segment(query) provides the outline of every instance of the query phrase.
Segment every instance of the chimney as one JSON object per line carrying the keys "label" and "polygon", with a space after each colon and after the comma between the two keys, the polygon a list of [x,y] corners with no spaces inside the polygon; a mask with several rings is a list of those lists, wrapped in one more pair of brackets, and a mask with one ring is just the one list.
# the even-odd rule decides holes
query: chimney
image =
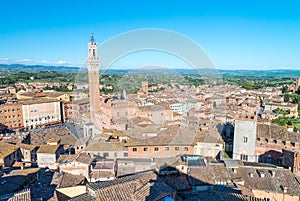
{"label": "chimney", "polygon": [[249,176],[253,178],[254,174],[255,173],[251,172],[250,171]]}
{"label": "chimney", "polygon": [[236,174],[237,172],[237,168],[233,168],[232,170],[234,171],[232,172]]}

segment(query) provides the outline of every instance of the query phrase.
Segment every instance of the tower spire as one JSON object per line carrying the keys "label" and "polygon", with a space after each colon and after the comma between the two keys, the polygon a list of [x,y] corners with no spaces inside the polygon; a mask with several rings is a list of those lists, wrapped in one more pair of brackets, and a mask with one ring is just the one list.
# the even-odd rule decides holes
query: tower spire
{"label": "tower spire", "polygon": [[94,35],[93,31],[91,34],[90,42],[95,42]]}

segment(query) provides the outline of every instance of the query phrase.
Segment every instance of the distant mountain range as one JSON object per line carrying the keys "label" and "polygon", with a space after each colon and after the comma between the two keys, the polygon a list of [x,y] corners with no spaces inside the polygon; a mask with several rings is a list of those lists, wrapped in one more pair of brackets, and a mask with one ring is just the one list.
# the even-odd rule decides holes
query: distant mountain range
{"label": "distant mountain range", "polygon": [[[35,65],[13,64],[0,64],[0,70],[1,74],[3,74],[14,71],[29,71],[33,72],[48,71],[53,71],[67,73],[76,73],[80,71],[86,71],[86,68],[75,67],[65,66],[43,65]],[[218,70],[219,74],[223,76],[248,76],[246,77],[253,76],[258,76],[262,77],[266,76],[271,77],[269,76],[278,77],[295,77],[300,76],[300,70],[284,69],[277,69],[275,70]],[[159,69],[155,68],[151,69],[129,69],[123,68],[125,69],[111,69],[105,70],[105,74],[106,73],[122,74],[131,72],[140,73],[160,73],[165,71],[168,72],[168,69]],[[216,70],[212,69],[201,69],[197,70],[193,69],[172,69],[173,72],[181,74],[195,74],[203,72],[207,73],[212,72],[216,73]],[[101,73],[101,68],[100,71]]]}

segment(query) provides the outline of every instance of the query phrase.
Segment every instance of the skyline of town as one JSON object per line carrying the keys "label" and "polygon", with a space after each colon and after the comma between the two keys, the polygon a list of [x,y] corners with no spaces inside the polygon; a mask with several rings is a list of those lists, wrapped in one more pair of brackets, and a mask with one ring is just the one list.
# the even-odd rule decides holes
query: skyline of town
{"label": "skyline of town", "polygon": [[0,201],[227,201],[300,201],[300,62],[298,55],[300,48],[300,23],[299,2],[285,3],[278,1],[212,1],[126,1],[57,1],[11,1],[1,2],[0,51]]}
{"label": "skyline of town", "polygon": [[[113,73],[99,75],[100,61],[108,62],[100,58],[98,42],[92,33],[87,44],[86,71],[77,73],[49,71],[26,72],[21,70],[9,71],[2,71],[0,97],[0,186],[0,200],[10,199],[30,201],[46,200],[53,201],[84,201],[101,200],[110,201],[141,200],[162,201],[218,200],[226,201],[230,199],[257,200],[281,200],[298,201],[300,196],[300,142],[299,138],[300,126],[300,76],[293,77],[265,75],[261,78],[250,75],[234,75],[229,71],[229,77],[220,77],[212,67],[210,71],[202,75],[193,73],[172,73],[168,70],[164,71],[135,71],[123,74]],[[193,56],[182,54],[193,63],[197,63]],[[199,48],[199,57],[208,60]],[[198,46],[188,42],[190,49]],[[115,60],[121,52],[108,60]]]}

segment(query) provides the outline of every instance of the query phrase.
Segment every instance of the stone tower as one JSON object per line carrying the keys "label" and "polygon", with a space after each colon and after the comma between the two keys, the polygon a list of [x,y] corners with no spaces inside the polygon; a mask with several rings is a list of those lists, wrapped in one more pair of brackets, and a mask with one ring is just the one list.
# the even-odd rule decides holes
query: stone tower
{"label": "stone tower", "polygon": [[95,42],[93,34],[88,43],[88,56],[86,60],[86,64],[88,69],[89,89],[90,110],[90,118],[91,122],[95,122],[95,113],[100,110],[100,93],[99,82],[99,78],[100,60],[98,56],[98,44]]}
{"label": "stone tower", "polygon": [[145,93],[143,94],[148,95],[148,81],[142,81],[142,88],[141,89],[142,93]]}
{"label": "stone tower", "polygon": [[295,92],[297,92],[299,88],[300,84],[300,77],[297,77],[296,80]]}

